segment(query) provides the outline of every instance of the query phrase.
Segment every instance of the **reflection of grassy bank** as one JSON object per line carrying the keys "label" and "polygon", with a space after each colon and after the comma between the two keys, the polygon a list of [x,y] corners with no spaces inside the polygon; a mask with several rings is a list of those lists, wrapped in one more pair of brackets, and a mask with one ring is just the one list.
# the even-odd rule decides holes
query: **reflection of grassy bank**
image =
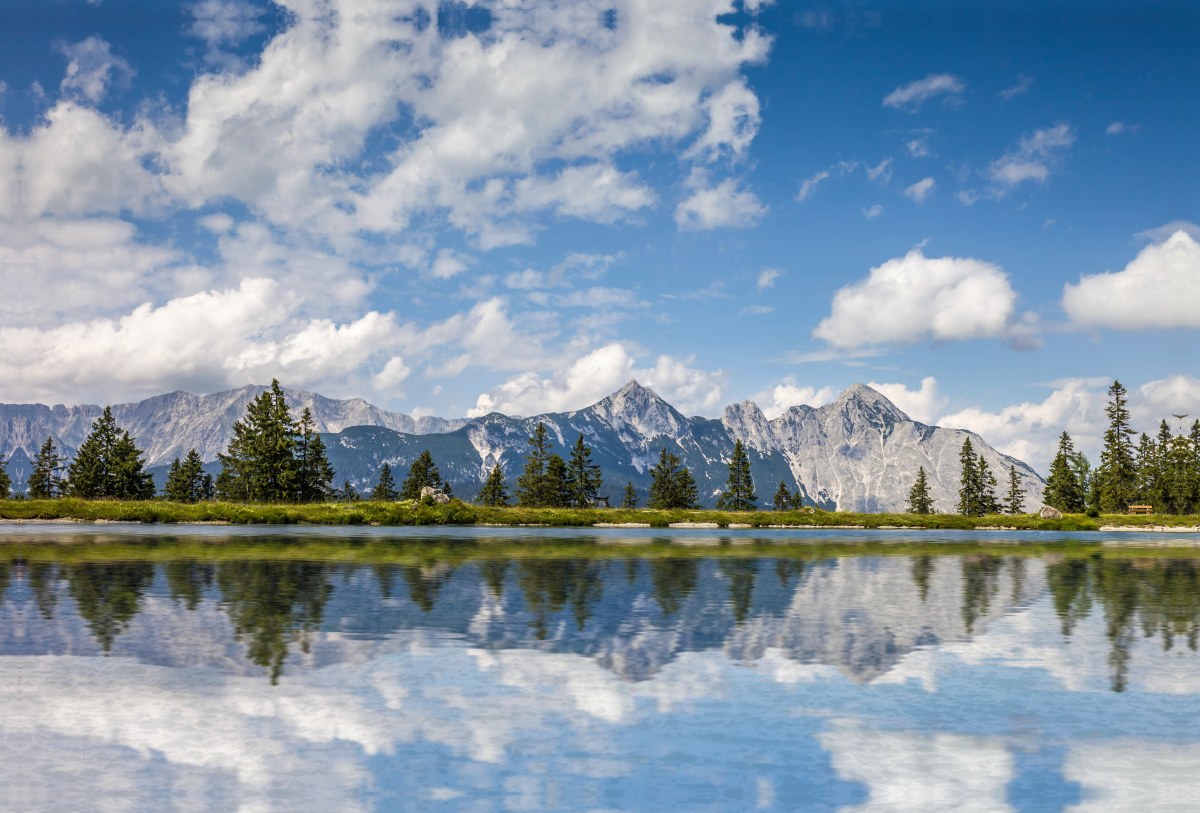
{"label": "reflection of grassy bank", "polygon": [[1095,518],[1071,514],[1060,520],[1042,520],[1033,515],[1015,516],[964,517],[956,515],[865,514],[813,511],[735,513],[710,510],[534,509],[515,507],[495,508],[471,505],[455,500],[445,505],[420,505],[412,502],[292,505],[252,505],[229,503],[178,504],[159,501],[95,501],[65,499],[0,501],[0,519],[33,520],[125,521],[148,523],[191,523],[351,525],[415,526],[430,525],[542,525],[560,527],[585,527],[600,523],[622,524],[629,523],[649,524],[653,528],[664,528],[673,523],[714,523],[720,527],[739,526],[762,528],[772,526],[916,529],[999,529],[1065,531],[1093,531],[1110,524],[1133,527],[1197,525],[1200,518],[1185,516],[1143,516],[1107,515]]}

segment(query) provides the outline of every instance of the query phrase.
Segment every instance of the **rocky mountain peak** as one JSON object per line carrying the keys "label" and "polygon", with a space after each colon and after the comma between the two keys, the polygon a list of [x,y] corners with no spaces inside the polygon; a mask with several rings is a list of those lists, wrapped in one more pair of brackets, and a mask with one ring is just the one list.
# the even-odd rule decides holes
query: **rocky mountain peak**
{"label": "rocky mountain peak", "polygon": [[827,418],[835,415],[856,423],[863,422],[888,425],[912,421],[908,415],[901,410],[885,396],[876,390],[860,382],[852,385],[840,394],[837,400],[821,409],[825,413]]}
{"label": "rocky mountain peak", "polygon": [[779,449],[779,443],[775,437],[771,424],[756,403],[748,399],[738,404],[731,404],[725,408],[722,418],[722,424],[732,439],[741,439],[749,447],[764,453]]}
{"label": "rocky mountain peak", "polygon": [[629,427],[645,438],[664,435],[675,438],[691,435],[691,429],[688,420],[652,390],[631,379],[618,391],[589,408],[591,412],[612,428],[618,431],[624,427]]}

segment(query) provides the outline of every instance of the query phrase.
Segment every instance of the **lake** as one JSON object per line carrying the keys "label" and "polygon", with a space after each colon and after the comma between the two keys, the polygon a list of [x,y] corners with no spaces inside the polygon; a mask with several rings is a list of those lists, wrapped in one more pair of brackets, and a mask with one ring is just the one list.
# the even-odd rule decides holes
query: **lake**
{"label": "lake", "polygon": [[1117,542],[1098,534],[823,531],[734,532],[662,530],[291,528],[44,525],[0,525],[0,807],[9,811],[595,811],[1092,812],[1200,810],[1200,550],[1129,547],[1163,543],[1163,535],[1120,534]]}

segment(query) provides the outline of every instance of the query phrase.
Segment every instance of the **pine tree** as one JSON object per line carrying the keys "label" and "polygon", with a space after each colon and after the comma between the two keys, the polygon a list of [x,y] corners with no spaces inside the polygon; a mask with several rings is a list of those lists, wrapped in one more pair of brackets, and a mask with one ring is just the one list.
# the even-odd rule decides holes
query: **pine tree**
{"label": "pine tree", "polygon": [[52,437],[48,437],[42,446],[32,462],[32,471],[28,481],[29,487],[29,495],[31,499],[52,499],[62,494],[61,473],[63,469],[64,457],[59,454]]}
{"label": "pine tree", "polygon": [[1080,483],[1074,466],[1076,453],[1071,438],[1065,430],[1061,435],[1057,453],[1051,465],[1043,498],[1046,504],[1056,508],[1065,513],[1082,513],[1085,509],[1085,499],[1084,484]]}
{"label": "pine tree", "polygon": [[171,465],[162,496],[169,501],[187,503],[194,503],[211,499],[213,495],[213,483],[211,475],[204,473],[202,460],[196,450],[192,448],[183,462],[177,457]]}
{"label": "pine tree", "polygon": [[7,500],[11,495],[12,480],[7,470],[8,463],[5,459],[3,455],[0,455],[0,500]]}
{"label": "pine tree", "polygon": [[329,498],[334,490],[333,483],[335,474],[328,460],[326,447],[319,433],[316,432],[310,409],[306,407],[295,426],[296,440],[295,454],[296,466],[297,500],[302,503],[321,502]]}
{"label": "pine tree", "polygon": [[1130,414],[1127,408],[1126,390],[1115,380],[1108,391],[1110,399],[1106,412],[1109,422],[1109,428],[1105,433],[1100,465],[1097,471],[1099,486],[1100,510],[1106,513],[1125,512],[1135,492],[1136,482],[1133,446],[1130,438],[1135,434],[1130,425]]}
{"label": "pine tree", "polygon": [[1005,514],[1018,515],[1024,513],[1025,490],[1022,485],[1022,476],[1015,471],[1015,465],[1010,464],[1009,483],[1008,491],[1003,502]]}
{"label": "pine tree", "polygon": [[406,500],[419,500],[423,488],[430,487],[441,490],[444,486],[441,476],[429,450],[425,449],[411,465],[400,492],[400,498]]}
{"label": "pine tree", "polygon": [[1167,422],[1164,418],[1160,423],[1159,431],[1156,437],[1156,452],[1153,487],[1150,492],[1149,502],[1159,513],[1168,513],[1171,500],[1167,467],[1167,454],[1170,449],[1173,437]]}
{"label": "pine tree", "polygon": [[978,458],[978,474],[980,486],[979,497],[979,505],[980,515],[997,515],[1001,513],[1001,507],[996,494],[997,480],[981,453]]}
{"label": "pine tree", "polygon": [[908,513],[924,515],[932,514],[934,502],[930,495],[927,475],[924,468],[920,466],[913,486],[908,497]]}
{"label": "pine tree", "polygon": [[1159,510],[1179,515],[1192,513],[1196,509],[1197,499],[1197,470],[1192,445],[1189,438],[1179,434],[1171,440],[1162,459],[1162,500]]}
{"label": "pine tree", "polygon": [[121,499],[153,499],[155,492],[153,478],[144,468],[142,453],[137,449],[134,438],[117,426],[110,407],[106,407],[100,418],[93,423],[92,430],[81,445],[68,469],[67,482],[70,495],[86,499],[110,498]]}
{"label": "pine tree", "polygon": [[582,432],[571,450],[570,460],[567,465],[567,487],[571,497],[571,505],[578,508],[586,508],[592,504],[603,481],[599,465],[591,462],[591,448],[585,445]]}
{"label": "pine tree", "polygon": [[177,456],[169,467],[167,478],[163,491],[163,499],[172,502],[187,502],[186,495],[188,490],[183,479],[181,459]]}
{"label": "pine tree", "polygon": [[1100,480],[1098,471],[1092,469],[1086,456],[1081,451],[1075,453],[1072,459],[1072,469],[1079,484],[1083,509],[1089,513],[1094,512],[1098,514],[1100,502]]}
{"label": "pine tree", "polygon": [[625,488],[622,506],[623,509],[636,509],[638,502],[638,497],[637,492],[631,480],[629,480]]}
{"label": "pine tree", "polygon": [[983,485],[979,475],[978,461],[969,437],[965,439],[960,455],[961,472],[958,508],[958,513],[964,516],[979,516],[983,514],[981,501]]}
{"label": "pine tree", "polygon": [[792,510],[799,510],[803,508],[803,494],[802,489],[798,486],[797,490],[792,495],[789,507]]}
{"label": "pine tree", "polygon": [[297,498],[296,432],[283,391],[276,379],[272,379],[271,389],[254,398],[248,406],[246,415],[233,426],[233,436],[225,453],[218,455],[223,469],[217,479],[217,487],[223,499],[242,501],[274,502],[294,502]]}
{"label": "pine tree", "polygon": [[681,468],[678,457],[668,452],[665,447],[661,449],[659,461],[650,471],[652,479],[647,502],[648,507],[656,509],[684,509],[696,507],[698,499],[698,493],[695,481],[686,466]]}
{"label": "pine tree", "polygon": [[757,498],[754,491],[749,459],[741,440],[737,439],[729,465],[729,473],[726,488],[722,493],[717,504],[718,510],[739,511],[756,511],[754,503]]}
{"label": "pine tree", "polygon": [[790,507],[791,499],[791,494],[784,481],[781,480],[772,501],[773,505],[775,511],[786,511]]}
{"label": "pine tree", "polygon": [[545,487],[546,501],[542,504],[546,507],[566,507],[571,504],[572,494],[570,487],[567,464],[562,457],[556,454],[551,454],[546,465]]}
{"label": "pine tree", "polygon": [[398,495],[395,489],[395,486],[390,465],[384,461],[379,474],[379,479],[375,487],[372,492],[371,499],[377,501],[394,501]]}
{"label": "pine tree", "polygon": [[1154,504],[1157,487],[1158,461],[1158,452],[1157,443],[1145,433],[1141,433],[1135,455],[1136,484],[1134,498],[1139,504]]}
{"label": "pine tree", "polygon": [[516,492],[518,504],[528,507],[539,507],[548,505],[551,498],[547,484],[547,466],[550,456],[550,443],[547,430],[540,421],[527,443],[530,448],[522,474],[518,477]]}
{"label": "pine tree", "polygon": [[493,469],[476,499],[480,504],[491,506],[507,506],[509,496],[507,491],[503,474],[498,463]]}
{"label": "pine tree", "polygon": [[336,502],[352,503],[357,502],[362,498],[348,479],[344,479],[343,486],[341,489],[335,489],[331,496]]}

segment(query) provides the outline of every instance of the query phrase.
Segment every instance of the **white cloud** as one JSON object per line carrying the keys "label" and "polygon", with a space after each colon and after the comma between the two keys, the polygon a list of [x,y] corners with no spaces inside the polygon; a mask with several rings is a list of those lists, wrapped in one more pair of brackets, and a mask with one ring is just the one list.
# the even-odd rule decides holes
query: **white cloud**
{"label": "white cloud", "polygon": [[206,41],[210,48],[228,44],[236,45],[249,37],[266,31],[266,26],[260,22],[260,18],[266,13],[266,9],[242,0],[200,0],[189,8],[195,20],[189,29],[191,34]]}
{"label": "white cloud", "polygon": [[952,74],[930,74],[925,78],[898,87],[884,98],[883,105],[899,109],[907,108],[915,111],[928,99],[941,94],[948,94],[955,98],[966,90],[966,85],[962,80]]}
{"label": "white cloud", "polygon": [[1165,241],[1147,246],[1120,272],[1081,276],[1079,283],[1064,285],[1062,305],[1073,326],[1080,328],[1109,328],[1128,331],[1155,328],[1200,328],[1200,244],[1181,228]]}
{"label": "white cloud", "polygon": [[770,306],[748,306],[741,309],[740,314],[745,315],[765,315],[774,312],[774,307]]}
{"label": "white cloud", "polygon": [[769,288],[774,288],[776,280],[784,274],[781,270],[773,268],[764,268],[760,273],[756,285],[759,291]]}
{"label": "white cloud", "polygon": [[830,170],[821,170],[809,178],[802,181],[796,200],[803,201],[813,194],[819,184],[830,176]]}
{"label": "white cloud", "polygon": [[1134,236],[1140,239],[1151,242],[1163,242],[1170,238],[1178,231],[1185,231],[1193,240],[1200,241],[1200,227],[1188,221],[1176,220],[1159,227],[1152,228],[1138,233]]}
{"label": "white cloud", "polygon": [[974,189],[959,190],[955,195],[956,199],[964,206],[968,206],[972,205],[980,199],[980,195]]}
{"label": "white cloud", "polygon": [[993,184],[998,196],[1027,180],[1044,182],[1052,169],[1064,160],[1066,152],[1076,140],[1073,129],[1068,124],[1060,124],[1055,126],[1037,130],[1031,135],[1023,137],[1018,144],[989,166],[987,173]]}
{"label": "white cloud", "polygon": [[1016,296],[1005,273],[997,266],[970,258],[928,258],[917,248],[901,258],[893,259],[872,270],[867,278],[842,288],[835,294],[830,315],[813,331],[814,337],[823,339],[836,348],[851,350],[884,343],[912,344],[927,341],[960,341],[981,338],[1027,338],[1028,326],[1014,320]]}
{"label": "white cloud", "polygon": [[908,141],[905,146],[906,151],[910,157],[918,158],[921,157],[930,157],[931,154],[928,148],[927,140],[923,138],[918,138]]}
{"label": "white cloud", "polygon": [[818,389],[811,386],[802,386],[797,384],[795,376],[789,376],[772,388],[755,394],[751,399],[757,404],[768,419],[773,419],[780,416],[790,407],[803,405],[818,407],[835,400],[840,395],[836,388],[828,386]]}
{"label": "white cloud", "polygon": [[680,231],[708,230],[721,227],[732,228],[747,228],[753,226],[768,210],[751,191],[738,191],[736,179],[729,178],[712,187],[707,186],[702,174],[696,170],[688,184],[694,188],[694,192],[677,206],[674,217]]}
{"label": "white cloud", "polygon": [[1010,88],[1001,91],[997,94],[1002,100],[1006,102],[1017,96],[1026,94],[1035,82],[1034,77],[1020,74],[1016,85]]}
{"label": "white cloud", "polygon": [[866,167],[867,176],[871,180],[875,180],[882,177],[882,182],[885,183],[890,180],[892,173],[892,169],[893,159],[889,157],[880,162],[876,167]]}
{"label": "white cloud", "polygon": [[438,279],[448,279],[470,267],[475,259],[469,255],[461,253],[448,248],[439,249],[437,256],[430,267],[429,275]]}
{"label": "white cloud", "polygon": [[909,390],[905,384],[868,382],[868,385],[886,396],[899,408],[916,421],[928,424],[932,424],[940,410],[945,407],[950,399],[941,395],[936,379],[930,376],[922,379],[920,390]]}
{"label": "white cloud", "polygon": [[865,218],[870,219],[878,218],[885,211],[881,204],[876,204],[868,208],[864,208],[862,211]]}
{"label": "white cloud", "polygon": [[930,193],[936,184],[933,178],[928,177],[911,185],[904,190],[904,195],[919,203],[923,201]]}
{"label": "white cloud", "polygon": [[409,376],[411,369],[404,364],[402,357],[395,356],[390,358],[382,370],[371,379],[372,386],[377,390],[386,390],[395,387]]}
{"label": "white cloud", "polygon": [[[825,170],[821,170],[809,178],[802,181],[799,191],[795,199],[799,201],[803,201],[815,193],[819,184],[832,176],[840,178],[845,176],[858,168],[860,164],[855,161],[850,162],[842,161]],[[886,170],[886,165],[890,166],[891,159],[887,159],[877,167],[867,169],[868,176],[873,179]]]}
{"label": "white cloud", "polygon": [[68,63],[61,87],[63,93],[74,98],[81,98],[93,103],[101,101],[107,93],[109,86],[127,87],[135,72],[124,58],[111,53],[111,45],[100,36],[92,36],[78,43],[70,44],[60,42],[55,45],[55,50],[67,57]]}

